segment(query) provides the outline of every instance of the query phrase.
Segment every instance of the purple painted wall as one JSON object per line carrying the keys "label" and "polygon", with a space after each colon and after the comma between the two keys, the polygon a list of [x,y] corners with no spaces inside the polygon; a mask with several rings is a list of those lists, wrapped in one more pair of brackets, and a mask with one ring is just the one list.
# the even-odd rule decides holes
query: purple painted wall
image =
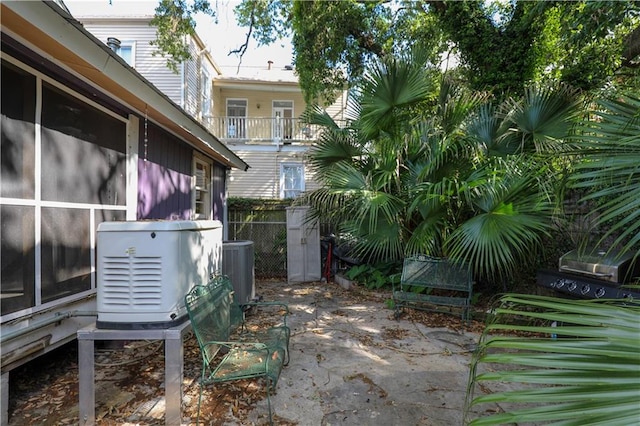
{"label": "purple painted wall", "polygon": [[191,218],[191,195],[190,191],[191,181],[191,176],[167,168],[152,162],[141,159],[138,165],[138,204],[137,215],[138,219],[162,219],[177,220],[182,219],[187,220]]}
{"label": "purple painted wall", "polygon": [[141,119],[138,173],[138,202],[137,215],[138,219],[159,219],[174,220],[191,218],[191,182],[193,149],[186,144],[151,123],[147,123],[146,134],[143,121]]}
{"label": "purple painted wall", "polygon": [[[137,216],[138,220],[151,219],[159,219],[172,220],[190,219],[192,214],[192,200],[191,185],[193,162],[193,149],[189,146],[151,123],[147,123],[145,145],[145,134],[144,123],[141,119],[138,171],[138,199]],[[218,163],[214,163],[212,172],[213,176],[212,207],[213,219],[223,220],[223,208],[225,189],[225,168]]]}

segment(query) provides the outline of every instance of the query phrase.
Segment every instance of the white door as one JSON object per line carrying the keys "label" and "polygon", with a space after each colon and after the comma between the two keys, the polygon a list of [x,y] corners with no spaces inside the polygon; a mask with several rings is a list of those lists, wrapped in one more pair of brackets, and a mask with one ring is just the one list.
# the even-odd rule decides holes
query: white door
{"label": "white door", "polygon": [[246,134],[247,100],[245,99],[227,99],[227,138],[238,138],[243,139],[247,137]]}
{"label": "white door", "polygon": [[273,140],[291,140],[293,135],[293,101],[273,101]]}

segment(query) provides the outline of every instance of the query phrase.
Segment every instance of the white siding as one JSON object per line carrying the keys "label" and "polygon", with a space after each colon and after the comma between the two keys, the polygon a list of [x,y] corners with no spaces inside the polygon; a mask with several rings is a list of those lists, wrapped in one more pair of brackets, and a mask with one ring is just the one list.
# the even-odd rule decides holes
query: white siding
{"label": "white siding", "polygon": [[[180,68],[181,74],[175,74],[166,65],[166,60],[161,56],[151,56],[155,48],[149,44],[155,39],[155,28],[149,26],[149,18],[123,18],[117,19],[94,18],[80,19],[88,30],[105,43],[108,37],[115,37],[124,42],[135,41],[135,69],[196,119],[208,119],[202,116],[202,87],[201,73],[202,67],[206,67],[213,85],[212,96],[212,115],[220,117],[226,116],[226,99],[233,98],[247,99],[247,117],[273,117],[272,101],[277,100],[293,101],[293,115],[296,119],[304,112],[306,104],[298,85],[294,82],[272,82],[268,80],[248,81],[244,85],[241,79],[221,81],[226,84],[216,85],[217,72],[197,38],[189,40],[189,47],[192,58],[184,63]],[[308,153],[298,147],[296,153],[286,146],[277,151],[275,145],[265,146],[244,146],[241,144],[229,146],[234,152],[250,165],[249,171],[232,170],[230,174],[229,195],[235,197],[270,198],[280,198],[280,164],[302,162],[305,167],[305,190],[310,191],[319,187],[314,179],[308,163]],[[336,102],[325,108],[330,116],[339,122],[344,120],[347,106],[347,91],[337,97]]]}
{"label": "white siding", "polygon": [[100,22],[89,19],[85,20],[78,18],[87,30],[106,44],[107,37],[115,37],[123,42],[135,41],[135,69],[164,93],[177,104],[181,106],[182,98],[182,76],[171,71],[166,65],[166,59],[160,55],[152,56],[155,47],[149,44],[156,38],[156,29],[149,26],[149,19],[131,20],[109,21]]}
{"label": "white siding", "polygon": [[245,172],[238,170],[231,170],[228,189],[230,197],[263,198],[279,198],[280,192],[280,165],[284,163],[301,162],[305,165],[305,187],[306,191],[317,189],[318,185],[313,178],[306,153],[299,152],[243,150],[241,146],[233,151],[251,167]]}
{"label": "white siding", "polygon": [[185,102],[184,109],[189,113],[197,118],[200,111],[200,77],[201,57],[199,54],[197,47],[192,40],[189,44],[189,50],[191,58],[184,63],[185,83]]}

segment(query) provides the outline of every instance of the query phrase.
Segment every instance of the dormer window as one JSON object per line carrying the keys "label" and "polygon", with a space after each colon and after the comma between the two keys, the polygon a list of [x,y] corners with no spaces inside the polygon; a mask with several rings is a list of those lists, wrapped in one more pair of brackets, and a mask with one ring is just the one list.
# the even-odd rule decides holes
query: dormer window
{"label": "dormer window", "polygon": [[116,52],[120,57],[124,59],[126,63],[133,67],[134,66],[133,45],[134,44],[122,44],[118,50]]}
{"label": "dormer window", "polygon": [[134,41],[121,41],[114,37],[109,37],[106,44],[123,59],[131,66],[134,67]]}

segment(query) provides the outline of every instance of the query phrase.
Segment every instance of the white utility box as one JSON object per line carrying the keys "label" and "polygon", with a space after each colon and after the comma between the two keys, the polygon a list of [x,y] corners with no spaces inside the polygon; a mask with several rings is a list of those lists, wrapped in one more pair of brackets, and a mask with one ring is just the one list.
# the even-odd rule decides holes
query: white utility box
{"label": "white utility box", "polygon": [[212,276],[220,274],[222,269],[222,224],[218,221],[144,221],[104,222],[99,224],[97,232],[97,327],[105,329],[134,329],[169,328],[182,322],[187,318],[184,296],[194,285],[207,283]]}

